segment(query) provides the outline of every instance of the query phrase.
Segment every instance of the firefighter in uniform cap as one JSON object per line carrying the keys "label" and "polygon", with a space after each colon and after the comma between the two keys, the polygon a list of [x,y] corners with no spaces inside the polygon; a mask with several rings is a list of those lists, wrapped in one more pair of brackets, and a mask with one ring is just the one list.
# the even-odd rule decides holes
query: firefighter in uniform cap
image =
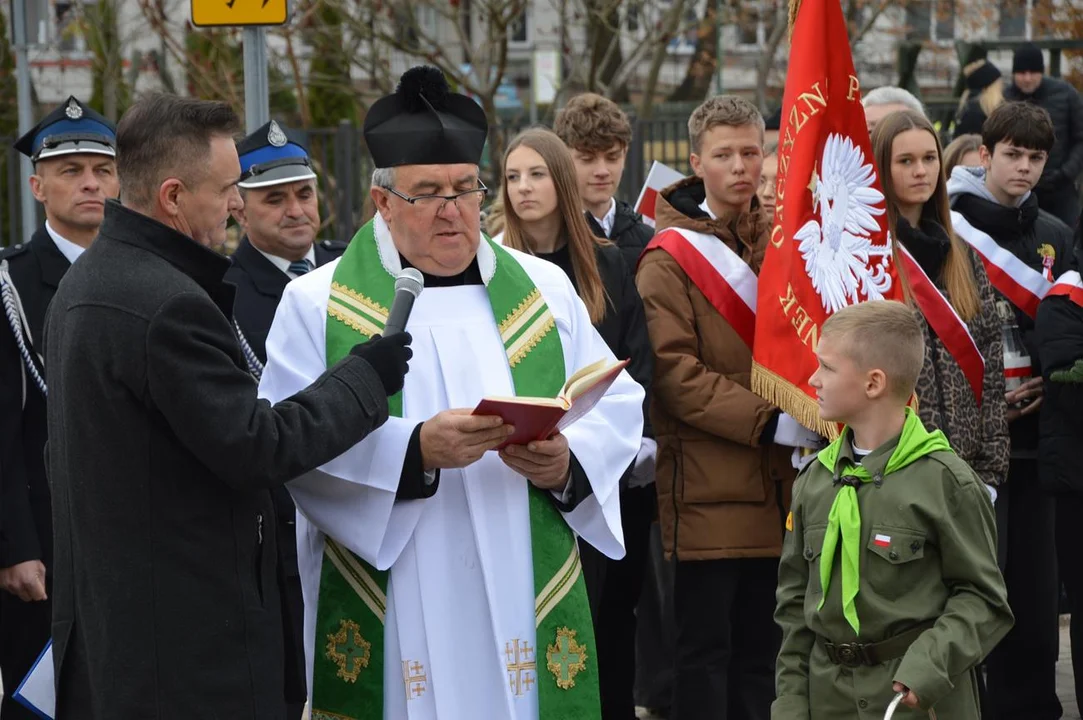
{"label": "firefighter in uniform cap", "polygon": [[[287,282],[342,255],[348,244],[332,240],[315,241],[320,224],[316,176],[304,146],[285,128],[272,120],[242,140],[237,147],[242,173],[239,184],[245,207],[233,214],[245,235],[232,257],[232,264],[224,279],[237,287],[233,316],[251,369],[258,378],[266,359],[265,340]],[[279,585],[281,590],[286,658],[284,686],[289,718],[300,718],[306,697],[303,634],[303,602],[296,555],[295,508],[287,489],[280,486],[272,491],[278,529]]]}
{"label": "firefighter in uniform cap", "polygon": [[36,717],[10,698],[50,637],[52,534],[50,495],[45,473],[44,452],[46,441],[46,384],[41,343],[46,310],[63,276],[96,235],[103,218],[106,199],[118,197],[119,187],[115,161],[115,127],[111,122],[84,105],[71,96],[13,145],[35,163],[29,186],[45,212],[46,222],[29,241],[0,251],[0,290],[3,302],[3,316],[0,320],[0,669],[7,692],[0,709],[4,720]]}

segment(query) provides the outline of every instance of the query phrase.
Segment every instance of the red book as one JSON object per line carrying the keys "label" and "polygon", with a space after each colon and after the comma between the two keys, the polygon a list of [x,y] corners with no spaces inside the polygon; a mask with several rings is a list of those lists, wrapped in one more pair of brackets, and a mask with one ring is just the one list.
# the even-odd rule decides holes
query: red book
{"label": "red book", "polygon": [[592,409],[605,394],[629,361],[625,360],[610,364],[603,359],[584,368],[572,375],[557,398],[518,397],[484,397],[473,411],[473,415],[496,415],[501,417],[505,423],[515,427],[514,433],[499,449],[511,445],[525,445],[533,441],[545,439],[569,426]]}

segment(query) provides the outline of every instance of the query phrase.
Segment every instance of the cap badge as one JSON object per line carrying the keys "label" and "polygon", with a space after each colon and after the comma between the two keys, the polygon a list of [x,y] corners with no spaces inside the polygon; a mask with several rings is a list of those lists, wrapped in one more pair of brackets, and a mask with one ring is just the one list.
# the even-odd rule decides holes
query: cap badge
{"label": "cap badge", "polygon": [[270,126],[267,139],[270,144],[275,147],[283,147],[288,143],[288,138],[276,122],[272,120]]}
{"label": "cap badge", "polygon": [[68,118],[72,120],[79,120],[83,115],[83,110],[74,98],[69,100],[69,103],[65,109],[65,113]]}

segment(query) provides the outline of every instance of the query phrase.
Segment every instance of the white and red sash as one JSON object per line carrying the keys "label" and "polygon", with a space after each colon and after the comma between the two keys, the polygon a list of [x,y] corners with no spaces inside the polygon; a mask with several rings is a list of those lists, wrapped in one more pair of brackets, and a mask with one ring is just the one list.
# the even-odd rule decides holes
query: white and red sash
{"label": "white and red sash", "polygon": [[984,382],[985,361],[968,327],[943,294],[935,285],[917,262],[901,243],[895,243],[905,267],[913,298],[929,325],[958,364],[969,384],[979,407],[982,403]]}
{"label": "white and red sash", "polygon": [[744,261],[722,241],[714,236],[679,228],[669,228],[657,234],[644,250],[644,254],[656,249],[662,249],[672,256],[693,283],[751,349],[754,340],[758,278]]}
{"label": "white and red sash", "polygon": [[1047,295],[1054,296],[1063,296],[1068,298],[1077,305],[1083,307],[1083,279],[1078,271],[1068,271],[1063,274],[1052,286]]}
{"label": "white and red sash", "polygon": [[1049,291],[1052,285],[1041,273],[1033,269],[1008,250],[1002,247],[987,234],[975,228],[958,211],[952,211],[951,216],[954,231],[978,253],[984,265],[991,283],[1003,295],[1032,318],[1036,317],[1037,307],[1041,300]]}

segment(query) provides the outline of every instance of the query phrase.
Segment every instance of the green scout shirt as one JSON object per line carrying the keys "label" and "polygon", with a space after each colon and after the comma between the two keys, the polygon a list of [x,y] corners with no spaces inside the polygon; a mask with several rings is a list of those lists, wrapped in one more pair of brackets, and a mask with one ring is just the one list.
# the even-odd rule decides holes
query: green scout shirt
{"label": "green scout shirt", "polygon": [[[858,719],[881,720],[894,694],[891,684],[896,680],[914,690],[924,708],[934,707],[941,718],[977,720],[979,713],[973,669],[1014,624],[996,557],[996,527],[991,499],[974,472],[950,450],[933,450],[915,428],[908,428],[908,448],[900,446],[900,435],[866,456],[862,464],[875,481],[860,484],[856,491],[860,513],[860,568],[856,608],[860,621],[860,635],[856,635],[842,610],[841,541],[836,549],[826,598],[822,598],[820,563],[830,508],[842,486],[832,481],[856,463],[849,429],[805,469],[795,484],[792,509],[780,564],[775,618],[784,633],[776,671],[777,698],[772,707],[772,720]],[[918,637],[905,656],[874,667],[848,668],[831,663],[817,636],[835,643],[884,641],[930,620],[936,624]],[[920,455],[898,470],[885,475],[889,460],[895,451]],[[924,717],[926,713],[899,707],[895,718]],[[834,468],[829,470],[822,460],[834,456]],[[916,422],[916,416],[908,412],[907,423]]]}

